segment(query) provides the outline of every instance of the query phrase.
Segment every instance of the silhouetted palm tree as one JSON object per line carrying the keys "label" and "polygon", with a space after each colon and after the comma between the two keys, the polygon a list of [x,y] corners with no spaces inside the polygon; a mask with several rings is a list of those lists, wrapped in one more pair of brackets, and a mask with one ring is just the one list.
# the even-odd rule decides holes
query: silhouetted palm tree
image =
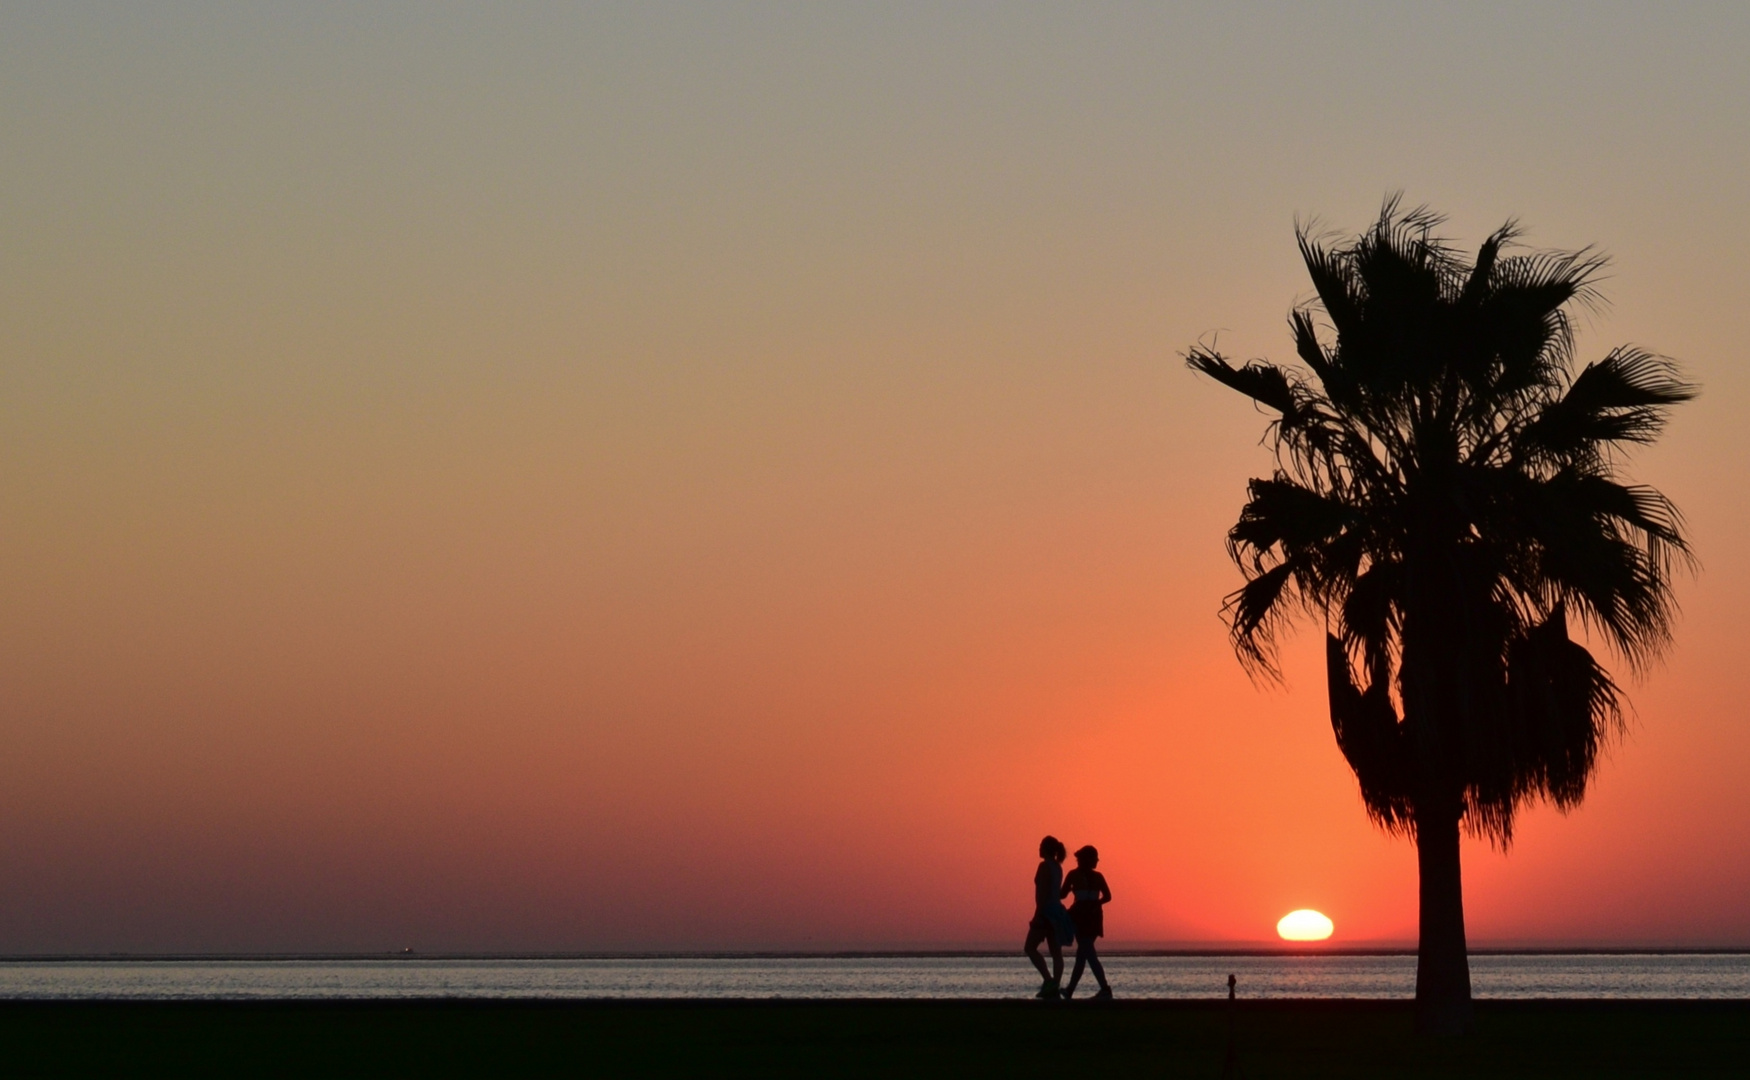
{"label": "silhouetted palm tree", "polygon": [[1279,465],[1270,479],[1255,479],[1227,546],[1248,580],[1227,602],[1234,645],[1254,675],[1275,675],[1273,632],[1298,610],[1324,619],[1332,724],[1371,817],[1385,829],[1415,839],[1420,874],[1417,1024],[1424,1031],[1460,1031],[1470,1024],[1470,987],[1462,908],[1459,827],[1507,846],[1518,806],[1541,796],[1565,811],[1581,801],[1603,742],[1621,724],[1619,689],[1591,653],[1568,635],[1570,614],[1635,667],[1666,646],[1673,614],[1671,570],[1689,557],[1677,509],[1658,491],[1619,482],[1623,446],[1656,438],[1669,407],[1694,396],[1669,362],[1637,348],[1620,348],[1575,373],[1568,306],[1588,301],[1601,260],[1589,252],[1511,254],[1512,222],[1485,241],[1471,266],[1433,233],[1442,219],[1425,210],[1402,212],[1393,198],[1374,226],[1346,246],[1328,247],[1302,229],[1296,235],[1328,327],[1306,306],[1289,315],[1297,351],[1309,371],[1254,360],[1238,368],[1207,347],[1190,351],[1188,364],[1277,414],[1268,431]]}

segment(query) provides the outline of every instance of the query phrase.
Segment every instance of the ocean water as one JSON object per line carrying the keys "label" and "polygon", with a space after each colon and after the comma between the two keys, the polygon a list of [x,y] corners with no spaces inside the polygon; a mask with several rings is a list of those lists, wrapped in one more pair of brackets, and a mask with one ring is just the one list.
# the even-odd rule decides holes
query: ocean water
{"label": "ocean water", "polygon": [[[284,999],[513,998],[1023,998],[1038,988],[1037,976],[1021,957],[886,957],[861,958],[492,959],[0,961],[0,999]],[[1406,998],[1413,995],[1415,962],[1412,956],[1112,956],[1103,959],[1116,993],[1125,998],[1223,998],[1230,972],[1243,998]],[[1471,960],[1474,994],[1482,998],[1750,998],[1750,954],[1478,955]]]}

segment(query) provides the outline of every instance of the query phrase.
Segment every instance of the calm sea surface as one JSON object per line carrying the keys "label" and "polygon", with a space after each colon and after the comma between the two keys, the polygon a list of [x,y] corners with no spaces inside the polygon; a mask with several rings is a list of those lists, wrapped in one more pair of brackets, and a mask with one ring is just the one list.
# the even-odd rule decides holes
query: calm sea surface
{"label": "calm sea surface", "polygon": [[[0,999],[161,999],[628,998],[1024,998],[1037,989],[1037,977],[1020,957],[881,957],[856,958],[568,959],[564,960],[0,961]],[[1204,998],[1225,996],[1227,974],[1236,974],[1241,997],[1403,998],[1414,993],[1413,956],[1237,957],[1111,957],[1103,960],[1116,993],[1127,998]],[[1750,998],[1750,955],[1475,955],[1471,962],[1475,995],[1493,998]]]}

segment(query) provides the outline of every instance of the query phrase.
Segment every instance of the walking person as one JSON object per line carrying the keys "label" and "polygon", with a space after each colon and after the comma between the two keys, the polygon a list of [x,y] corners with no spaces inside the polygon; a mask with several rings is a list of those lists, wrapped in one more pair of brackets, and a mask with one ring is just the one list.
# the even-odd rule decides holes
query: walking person
{"label": "walking person", "polygon": [[[1034,877],[1035,909],[1024,945],[1024,952],[1041,975],[1044,983],[1036,997],[1053,1001],[1059,997],[1063,966],[1062,946],[1073,939],[1073,927],[1061,901],[1063,875],[1062,864],[1067,856],[1067,846],[1049,834],[1041,840],[1039,847],[1040,862]],[[1049,970],[1039,951],[1040,943],[1048,944],[1052,959]]]}
{"label": "walking person", "polygon": [[1113,995],[1096,951],[1095,940],[1103,935],[1103,906],[1111,900],[1111,893],[1105,878],[1097,869],[1099,854],[1095,847],[1088,845],[1075,851],[1077,867],[1066,876],[1060,888],[1060,895],[1074,894],[1074,904],[1067,910],[1074,927],[1077,948],[1074,965],[1068,986],[1062,993],[1064,1000],[1071,998],[1086,966],[1092,972],[1100,988],[1091,1000],[1111,1000]]}

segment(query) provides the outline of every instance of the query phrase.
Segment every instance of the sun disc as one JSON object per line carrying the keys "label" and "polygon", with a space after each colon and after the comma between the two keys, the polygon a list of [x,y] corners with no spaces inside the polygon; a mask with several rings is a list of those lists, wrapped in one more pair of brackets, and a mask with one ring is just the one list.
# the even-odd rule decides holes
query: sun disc
{"label": "sun disc", "polygon": [[1287,914],[1277,923],[1277,932],[1282,939],[1292,941],[1317,941],[1327,939],[1332,935],[1334,928],[1333,921],[1318,911],[1308,909],[1298,909]]}

